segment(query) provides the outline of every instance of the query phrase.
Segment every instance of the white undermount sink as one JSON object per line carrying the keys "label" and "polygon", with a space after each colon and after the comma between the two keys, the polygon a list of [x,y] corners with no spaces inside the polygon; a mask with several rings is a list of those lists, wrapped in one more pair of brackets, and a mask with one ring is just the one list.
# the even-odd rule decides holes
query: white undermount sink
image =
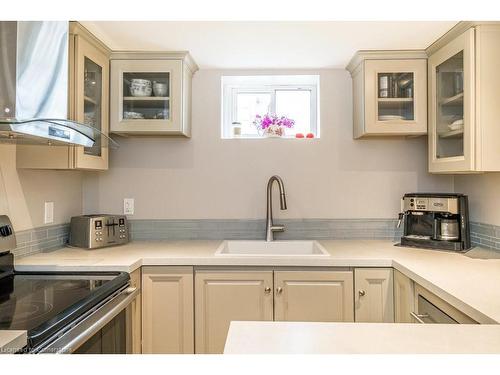
{"label": "white undermount sink", "polygon": [[319,257],[329,256],[329,253],[325,250],[323,246],[316,241],[274,241],[270,242],[253,240],[226,240],[220,245],[215,254],[217,256],[296,256]]}

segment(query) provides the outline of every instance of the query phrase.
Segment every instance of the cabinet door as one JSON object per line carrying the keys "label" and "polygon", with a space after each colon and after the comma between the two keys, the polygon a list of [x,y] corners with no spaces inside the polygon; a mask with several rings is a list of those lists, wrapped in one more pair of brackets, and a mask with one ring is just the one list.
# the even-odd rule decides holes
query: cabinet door
{"label": "cabinet door", "polygon": [[413,323],[413,318],[412,320],[411,313],[415,310],[413,309],[414,303],[414,285],[413,281],[398,271],[394,269],[394,319],[395,323]]}
{"label": "cabinet door", "polygon": [[367,135],[415,135],[427,133],[427,67],[425,59],[410,59],[406,60],[365,60],[365,77],[365,131]]}
{"label": "cabinet door", "polygon": [[475,68],[474,37],[474,28],[461,35],[429,57],[428,63],[429,75],[429,89],[430,93],[429,106],[430,113],[429,120],[429,172],[458,172],[473,171],[475,167],[475,138],[474,134],[475,82],[474,72]]}
{"label": "cabinet door", "polygon": [[[140,292],[131,304],[130,309],[127,310],[127,318],[128,326],[132,329],[127,336],[127,348],[130,348],[130,352],[133,354],[142,354],[142,295]],[[141,290],[141,286],[142,282],[141,277],[141,269],[139,268],[130,274],[130,286]]]}
{"label": "cabinet door", "polygon": [[393,282],[393,277],[392,268],[359,268],[355,270],[355,322],[394,322]]}
{"label": "cabinet door", "polygon": [[[74,37],[73,63],[74,72],[71,90],[74,95],[72,112],[71,117],[77,121],[97,129],[107,135],[109,131],[108,109],[109,95],[109,57],[79,34]],[[75,158],[75,169],[83,169],[104,170],[108,169],[108,145],[105,138],[98,136],[93,147],[74,146]]]}
{"label": "cabinet door", "polygon": [[353,273],[349,271],[274,271],[275,303],[275,312],[274,316],[276,321],[304,321],[331,322],[354,321],[353,290]]}
{"label": "cabinet door", "polygon": [[416,315],[420,316],[418,320],[414,320],[415,323],[442,324],[477,324],[477,322],[456,308],[429,291],[418,284],[415,284],[414,303],[414,311]]}
{"label": "cabinet door", "polygon": [[143,268],[142,278],[143,308],[143,317],[142,321],[143,333],[143,353],[190,354],[194,353],[193,300],[193,267],[181,267],[149,266]]}
{"label": "cabinet door", "polygon": [[183,100],[183,64],[181,60],[111,60],[111,132],[126,134],[160,135],[164,134],[179,135],[184,135],[182,104]]}
{"label": "cabinet door", "polygon": [[195,301],[196,353],[222,353],[224,348],[229,326],[231,321],[273,321],[273,275],[272,271],[208,271],[197,271],[195,277]]}

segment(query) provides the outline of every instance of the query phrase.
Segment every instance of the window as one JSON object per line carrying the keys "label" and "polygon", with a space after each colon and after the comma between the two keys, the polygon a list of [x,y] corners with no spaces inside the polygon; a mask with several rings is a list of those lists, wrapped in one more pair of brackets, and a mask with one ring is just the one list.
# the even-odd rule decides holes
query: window
{"label": "window", "polygon": [[[297,133],[307,134],[312,132],[315,137],[319,137],[319,76],[315,75],[295,75],[291,76],[222,76],[222,138],[261,138],[262,134],[253,123],[257,115],[264,115],[269,113],[287,117],[295,121],[294,127],[290,129],[285,129],[285,137],[294,138]],[[241,134],[235,133],[235,125],[241,127]]]}

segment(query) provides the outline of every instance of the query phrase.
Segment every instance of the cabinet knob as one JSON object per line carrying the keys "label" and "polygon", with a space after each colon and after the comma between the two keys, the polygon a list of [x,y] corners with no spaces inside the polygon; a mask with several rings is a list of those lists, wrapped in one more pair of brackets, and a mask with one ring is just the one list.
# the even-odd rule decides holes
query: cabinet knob
{"label": "cabinet knob", "polygon": [[279,288],[276,288],[276,292],[277,294],[281,294],[283,290],[281,287],[277,287]]}
{"label": "cabinet knob", "polygon": [[266,287],[264,290],[266,294],[269,294],[271,292],[271,288],[270,287]]}
{"label": "cabinet knob", "polygon": [[365,296],[366,292],[363,290],[359,290],[358,293],[360,297]]}

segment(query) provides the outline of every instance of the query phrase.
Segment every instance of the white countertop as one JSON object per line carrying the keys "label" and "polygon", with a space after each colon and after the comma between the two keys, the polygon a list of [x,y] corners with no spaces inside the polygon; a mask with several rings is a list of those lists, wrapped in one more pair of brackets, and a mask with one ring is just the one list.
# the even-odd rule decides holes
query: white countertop
{"label": "white countertop", "polygon": [[[123,246],[91,250],[72,248],[65,248],[47,253],[41,253],[16,260],[16,270],[85,271],[117,270],[130,272],[144,265],[183,265],[206,266],[307,266],[350,267],[394,267],[480,323],[495,323],[500,322],[500,276],[500,259],[473,259],[462,254],[442,251],[396,247],[389,241],[365,240],[342,240],[320,241],[331,255],[324,258],[255,256],[217,256],[213,255],[222,241],[164,241],[132,242]],[[488,251],[479,250],[487,255]]]}
{"label": "white countertop", "polygon": [[0,330],[0,354],[12,354],[16,352],[26,346],[27,342],[27,332],[18,330]]}
{"label": "white countertop", "polygon": [[479,354],[500,353],[500,325],[417,324],[383,323],[326,323],[304,322],[245,322],[231,322],[225,347],[224,354],[387,354]]}

